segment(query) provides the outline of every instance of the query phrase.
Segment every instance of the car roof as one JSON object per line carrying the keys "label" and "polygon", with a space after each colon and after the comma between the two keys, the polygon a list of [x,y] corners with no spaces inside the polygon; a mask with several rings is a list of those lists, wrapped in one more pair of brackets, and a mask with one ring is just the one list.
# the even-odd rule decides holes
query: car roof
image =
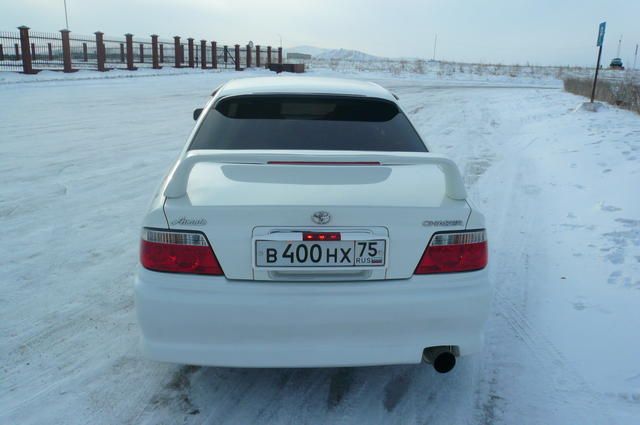
{"label": "car roof", "polygon": [[317,94],[362,96],[383,99],[395,102],[394,96],[387,90],[375,83],[351,79],[327,78],[300,76],[275,76],[271,77],[244,78],[232,80],[222,86],[218,92],[221,97],[255,94]]}

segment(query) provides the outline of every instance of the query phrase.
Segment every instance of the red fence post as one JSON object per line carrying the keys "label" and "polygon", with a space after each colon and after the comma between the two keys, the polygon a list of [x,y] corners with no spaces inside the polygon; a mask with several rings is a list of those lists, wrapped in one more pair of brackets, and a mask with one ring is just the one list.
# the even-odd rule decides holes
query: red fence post
{"label": "red fence post", "polygon": [[278,47],[278,64],[282,64],[282,55],[283,51],[282,47]]}
{"label": "red fence post", "polygon": [[207,41],[205,40],[201,40],[200,43],[201,56],[200,58],[201,64],[201,68],[206,70],[207,66],[206,56],[207,46]]}
{"label": "red fence post", "polygon": [[260,45],[256,45],[256,67],[258,67],[259,68],[261,64],[261,59],[260,55],[261,55],[260,49]]}
{"label": "red fence post", "polygon": [[64,72],[66,73],[75,72],[72,68],[72,61],[70,43],[70,34],[69,36],[70,31],[66,29],[62,29],[64,30],[60,30],[61,34],[61,39],[63,54],[63,60]]}
{"label": "red fence post", "polygon": [[105,51],[103,39],[103,33],[99,31],[94,33],[96,37],[96,48],[97,66],[97,70],[101,72],[105,72]]}
{"label": "red fence post", "polygon": [[235,69],[236,71],[240,71],[241,70],[240,65],[240,46],[239,44],[235,44]]}
{"label": "red fence post", "polygon": [[137,69],[134,65],[133,41],[133,38],[132,40],[133,34],[127,33],[126,35],[125,33],[126,43],[126,56],[127,68],[125,69],[132,71]]}
{"label": "red fence post", "polygon": [[174,36],[174,57],[175,55],[174,62],[174,66],[175,68],[179,68],[181,67],[180,56],[180,51],[181,47],[180,40],[180,36]]}
{"label": "red fence post", "polygon": [[160,63],[164,63],[164,58],[163,43],[159,44],[159,61]]}
{"label": "red fence post", "polygon": [[188,40],[188,65],[190,68],[194,68],[195,64],[194,59],[194,39],[190,37],[186,40]]}
{"label": "red fence post", "polygon": [[153,34],[152,36],[151,34],[152,44],[152,68],[155,69],[160,69],[158,53],[158,35]]}
{"label": "red fence post", "polygon": [[272,48],[273,47],[269,46],[267,48],[267,67],[269,67],[271,65],[272,61]]}
{"label": "red fence post", "polygon": [[22,58],[23,72],[26,74],[34,74],[32,66],[32,60],[30,48],[29,35],[29,27],[23,26],[18,27],[20,34],[20,43]]}
{"label": "red fence post", "polygon": [[252,64],[252,49],[249,43],[246,46],[246,64],[247,68],[250,68]]}
{"label": "red fence post", "polygon": [[211,42],[212,58],[212,67],[213,69],[217,69],[217,43],[214,41]]}

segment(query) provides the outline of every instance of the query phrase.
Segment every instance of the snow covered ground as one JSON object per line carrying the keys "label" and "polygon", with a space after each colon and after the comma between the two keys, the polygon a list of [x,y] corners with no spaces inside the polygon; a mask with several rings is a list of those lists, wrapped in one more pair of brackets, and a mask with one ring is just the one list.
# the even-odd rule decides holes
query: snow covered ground
{"label": "snow covered ground", "polygon": [[266,71],[196,72],[140,78],[94,78],[99,73],[81,72],[69,78],[61,74],[22,85],[32,77],[0,76],[0,224],[3,230],[0,251],[0,424],[214,423],[219,424],[287,423],[292,424],[637,424],[640,413],[640,213],[640,115],[610,107],[594,114],[574,108],[585,99],[562,92],[558,81],[521,79],[465,80],[352,72],[348,77],[373,79],[394,91],[431,148],[452,156],[463,170],[471,195],[487,215],[491,249],[490,272],[496,292],[483,353],[462,360],[450,375],[438,375],[427,365],[331,369],[240,369],[187,367],[151,362],[140,356],[132,296],[140,223],[152,190],[177,154],[192,126],[191,110],[202,105],[213,88],[229,78],[263,75]]}

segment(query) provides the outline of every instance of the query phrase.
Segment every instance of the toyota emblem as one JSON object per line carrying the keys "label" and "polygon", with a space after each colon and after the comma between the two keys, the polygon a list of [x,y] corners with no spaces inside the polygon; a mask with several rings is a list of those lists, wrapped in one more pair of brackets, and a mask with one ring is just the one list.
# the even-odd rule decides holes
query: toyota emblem
{"label": "toyota emblem", "polygon": [[329,223],[331,219],[331,215],[328,212],[324,211],[316,211],[312,216],[312,221],[316,223],[317,224],[325,224]]}

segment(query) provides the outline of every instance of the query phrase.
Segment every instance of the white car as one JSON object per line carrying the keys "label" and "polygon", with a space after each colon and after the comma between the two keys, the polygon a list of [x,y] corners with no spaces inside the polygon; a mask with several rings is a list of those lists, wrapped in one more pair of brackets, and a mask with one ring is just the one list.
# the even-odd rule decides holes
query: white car
{"label": "white car", "polygon": [[484,217],[468,199],[458,167],[449,158],[430,152],[390,92],[371,82],[303,77],[270,77],[233,80],[218,88],[203,109],[194,112],[197,123],[175,165],[161,183],[143,223],[139,269],[135,284],[136,307],[145,355],[156,360],[186,364],[235,367],[320,367],[431,363],[440,372],[450,371],[457,357],[479,351],[483,341],[483,325],[488,315],[491,294],[486,269],[488,258]]}

